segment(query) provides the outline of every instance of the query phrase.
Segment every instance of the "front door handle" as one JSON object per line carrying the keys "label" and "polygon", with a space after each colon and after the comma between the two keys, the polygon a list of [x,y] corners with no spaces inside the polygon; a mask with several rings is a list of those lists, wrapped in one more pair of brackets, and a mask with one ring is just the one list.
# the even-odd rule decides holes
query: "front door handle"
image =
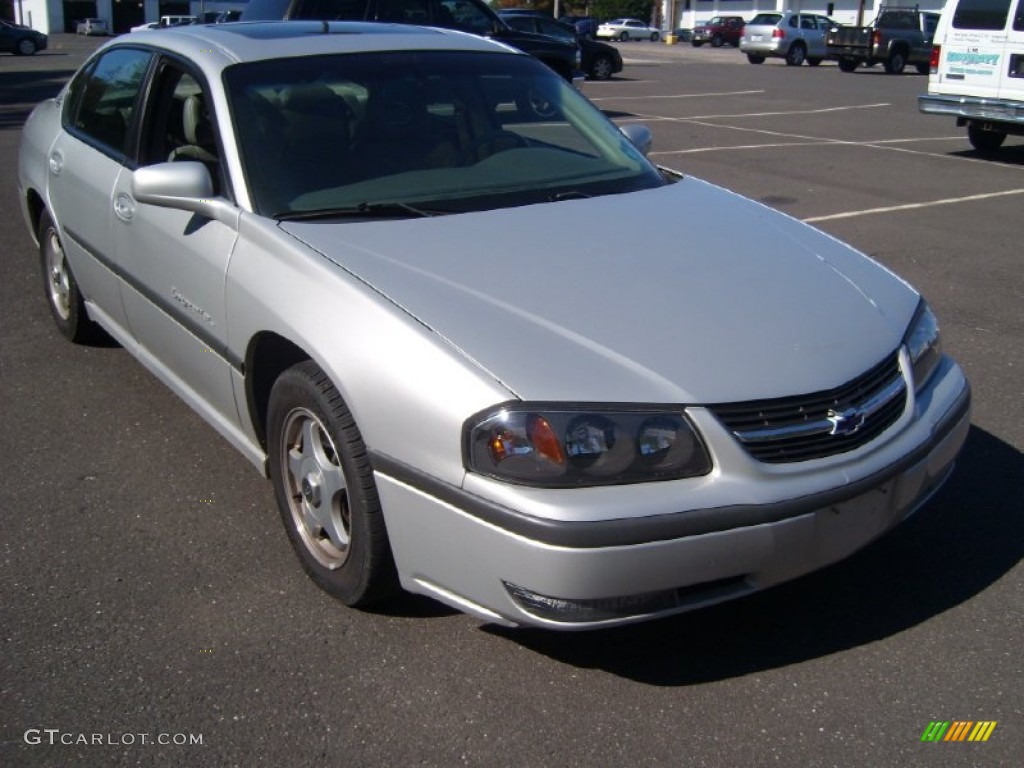
{"label": "front door handle", "polygon": [[124,221],[131,221],[134,215],[135,206],[135,202],[128,194],[122,193],[116,196],[113,207],[115,215]]}

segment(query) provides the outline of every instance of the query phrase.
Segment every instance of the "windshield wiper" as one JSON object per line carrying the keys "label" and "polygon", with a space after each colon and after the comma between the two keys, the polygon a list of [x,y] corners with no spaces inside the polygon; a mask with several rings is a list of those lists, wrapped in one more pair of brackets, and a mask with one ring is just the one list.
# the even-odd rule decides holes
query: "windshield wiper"
{"label": "windshield wiper", "polygon": [[406,203],[396,201],[394,202],[363,202],[353,206],[320,209],[305,211],[290,211],[277,214],[274,218],[280,221],[300,221],[333,218],[362,217],[391,217],[400,216],[429,217],[449,212],[447,211],[418,208]]}
{"label": "windshield wiper", "polygon": [[552,202],[557,202],[567,200],[592,198],[592,195],[576,190],[570,190],[553,194],[548,200]]}

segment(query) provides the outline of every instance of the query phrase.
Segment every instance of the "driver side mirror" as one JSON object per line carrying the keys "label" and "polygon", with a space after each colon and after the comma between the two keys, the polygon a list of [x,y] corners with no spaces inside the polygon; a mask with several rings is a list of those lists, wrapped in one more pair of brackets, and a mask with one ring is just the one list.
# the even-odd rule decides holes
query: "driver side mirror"
{"label": "driver side mirror", "polygon": [[240,211],[225,199],[214,196],[212,180],[208,169],[203,163],[194,161],[182,161],[155,164],[137,169],[133,174],[131,185],[132,195],[139,202],[156,206],[188,211],[219,221],[235,229]]}
{"label": "driver side mirror", "polygon": [[646,156],[651,150],[653,143],[653,136],[649,127],[642,124],[629,124],[620,128],[621,132],[630,140],[630,142]]}

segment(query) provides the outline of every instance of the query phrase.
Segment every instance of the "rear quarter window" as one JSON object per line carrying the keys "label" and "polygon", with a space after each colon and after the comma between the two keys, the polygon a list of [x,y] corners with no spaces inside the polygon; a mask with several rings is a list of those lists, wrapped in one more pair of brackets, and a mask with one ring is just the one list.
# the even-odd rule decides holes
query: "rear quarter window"
{"label": "rear quarter window", "polygon": [[759,14],[750,22],[750,26],[775,26],[782,18],[781,14],[770,14],[766,13],[764,14]]}
{"label": "rear quarter window", "polygon": [[1005,28],[1009,11],[1011,0],[960,0],[953,15],[952,26],[957,29],[982,30],[1001,30]]}

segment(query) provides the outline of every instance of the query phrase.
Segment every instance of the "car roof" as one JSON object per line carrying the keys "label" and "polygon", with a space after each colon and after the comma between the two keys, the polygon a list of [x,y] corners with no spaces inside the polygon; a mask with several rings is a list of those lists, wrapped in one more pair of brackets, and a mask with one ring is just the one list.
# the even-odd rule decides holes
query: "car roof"
{"label": "car roof", "polygon": [[417,50],[450,50],[522,53],[515,49],[481,37],[457,31],[408,25],[368,22],[284,21],[236,22],[212,25],[190,25],[135,32],[120,37],[108,45],[142,45],[161,48],[181,55],[203,65],[205,69],[218,69],[235,63],[336,53]]}

